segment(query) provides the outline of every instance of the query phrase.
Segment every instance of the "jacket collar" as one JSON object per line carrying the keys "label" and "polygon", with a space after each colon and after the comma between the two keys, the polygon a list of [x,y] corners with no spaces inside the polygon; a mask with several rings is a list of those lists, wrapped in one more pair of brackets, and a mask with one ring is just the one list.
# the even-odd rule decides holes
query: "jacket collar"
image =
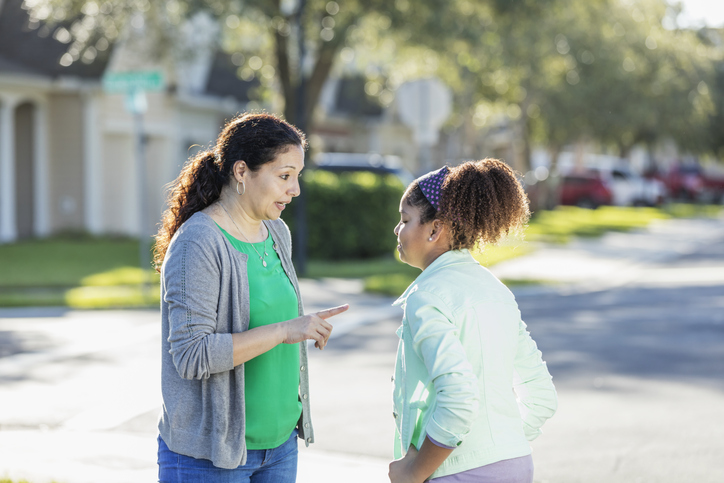
{"label": "jacket collar", "polygon": [[451,250],[446,252],[441,255],[426,268],[392,305],[396,306],[404,304],[409,296],[416,291],[420,283],[434,275],[434,273],[442,269],[459,264],[472,263],[478,263],[470,253],[468,249],[462,249],[460,250]]}

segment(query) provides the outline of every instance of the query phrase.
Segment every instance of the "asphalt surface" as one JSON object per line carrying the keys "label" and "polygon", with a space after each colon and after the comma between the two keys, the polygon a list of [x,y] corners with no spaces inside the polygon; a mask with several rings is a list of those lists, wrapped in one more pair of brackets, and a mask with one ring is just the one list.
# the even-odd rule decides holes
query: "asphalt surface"
{"label": "asphalt surface", "polygon": [[[564,247],[542,247],[533,254],[493,267],[499,277],[552,281],[545,286],[514,289],[521,311],[553,374],[561,403],[557,415],[544,426],[544,434],[533,443],[536,482],[666,482],[724,482],[724,442],[721,412],[724,407],[724,220],[671,220],[631,234],[610,234],[600,239],[578,241]],[[156,481],[156,420],[160,403],[159,384],[160,351],[158,311],[71,311],[63,309],[0,309],[0,478],[26,479],[34,483],[135,482]],[[350,302],[352,310],[336,319],[333,339],[324,351],[311,350],[310,363],[312,406],[317,442],[308,448],[300,446],[299,482],[354,482],[385,481],[392,443],[390,376],[393,370],[400,311],[389,306],[393,299],[362,294],[358,283],[338,280],[304,281],[302,291],[308,311]]]}

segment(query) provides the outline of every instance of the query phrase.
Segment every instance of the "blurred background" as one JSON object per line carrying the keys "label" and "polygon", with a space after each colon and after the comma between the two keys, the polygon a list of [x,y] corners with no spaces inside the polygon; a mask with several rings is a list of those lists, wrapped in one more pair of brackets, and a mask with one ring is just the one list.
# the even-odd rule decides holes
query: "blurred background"
{"label": "blurred background", "polygon": [[[140,332],[149,353],[157,353],[158,277],[150,265],[152,239],[165,206],[166,188],[193,153],[212,145],[222,125],[241,111],[262,110],[278,113],[307,133],[310,143],[301,195],[283,215],[293,231],[295,262],[309,310],[352,300],[358,311],[340,322],[337,345],[317,360],[318,370],[346,392],[342,396],[320,382],[322,451],[307,461],[305,481],[327,481],[317,470],[355,472],[370,481],[383,477],[389,429],[386,384],[364,413],[377,422],[339,428],[340,406],[356,389],[343,384],[353,366],[373,388],[392,371],[398,314],[388,306],[420,272],[398,262],[393,232],[400,196],[413,178],[438,167],[486,157],[502,158],[520,174],[534,214],[526,231],[475,255],[513,290],[561,390],[563,413],[547,447],[540,442],[541,481],[724,481],[724,447],[715,441],[713,408],[723,403],[724,341],[724,3],[707,1],[625,0],[198,0],[0,0],[0,419],[0,475],[42,481],[142,481],[132,468],[152,472],[156,401],[156,361],[136,346],[134,366],[122,355],[131,341],[119,334]],[[147,451],[132,462],[112,459],[104,466],[132,472],[112,476],[62,461],[103,461],[102,445],[126,454]],[[107,364],[134,389],[118,395],[102,384],[97,365]],[[83,448],[36,466],[37,448]],[[116,414],[110,419],[90,409],[113,398]],[[77,395],[87,385],[105,388],[107,399]],[[120,335],[113,345],[95,340],[108,333]],[[677,437],[688,444],[685,454],[677,454]],[[41,374],[67,375],[72,385]],[[57,472],[27,472],[53,464]],[[109,433],[131,438],[111,444]],[[337,453],[372,459],[329,458]],[[142,361],[154,368],[146,376]],[[9,449],[19,463],[9,464]]]}

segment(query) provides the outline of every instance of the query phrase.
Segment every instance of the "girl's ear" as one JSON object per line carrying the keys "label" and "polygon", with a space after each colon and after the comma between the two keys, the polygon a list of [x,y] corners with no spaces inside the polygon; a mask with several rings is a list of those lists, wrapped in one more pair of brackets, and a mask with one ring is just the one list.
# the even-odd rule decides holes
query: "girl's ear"
{"label": "girl's ear", "polygon": [[428,241],[436,242],[446,232],[446,228],[445,224],[441,221],[437,219],[432,221]]}

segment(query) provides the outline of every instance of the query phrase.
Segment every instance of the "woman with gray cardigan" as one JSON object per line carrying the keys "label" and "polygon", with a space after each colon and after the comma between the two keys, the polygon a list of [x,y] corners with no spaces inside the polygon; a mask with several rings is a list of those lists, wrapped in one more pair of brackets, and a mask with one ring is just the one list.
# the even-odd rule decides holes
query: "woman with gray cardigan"
{"label": "woman with gray cardigan", "polygon": [[296,478],[298,436],[308,445],[314,440],[310,414],[306,340],[314,339],[316,348],[323,349],[333,329],[327,319],[348,309],[346,305],[304,316],[297,278],[291,260],[291,236],[280,216],[288,203],[300,193],[298,179],[304,166],[305,135],[293,126],[270,114],[244,114],[228,122],[212,149],[197,154],[183,169],[170,190],[169,205],[156,238],[155,264],[161,274],[162,352],[162,383],[163,405],[159,421],[158,454],[159,482],[293,482]]}

